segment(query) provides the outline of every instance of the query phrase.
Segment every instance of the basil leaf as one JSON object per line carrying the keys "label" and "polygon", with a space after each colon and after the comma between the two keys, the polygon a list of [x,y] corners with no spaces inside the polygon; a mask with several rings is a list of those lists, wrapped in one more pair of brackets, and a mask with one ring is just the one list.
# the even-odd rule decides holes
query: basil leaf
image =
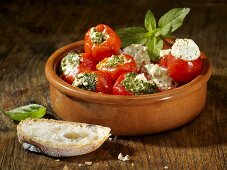
{"label": "basil leaf", "polygon": [[120,38],[122,42],[122,47],[124,47],[128,46],[132,44],[140,44],[144,45],[147,40],[146,35],[146,30],[144,28],[140,27],[130,27],[126,28],[120,29],[116,31]]}
{"label": "basil leaf", "polygon": [[157,37],[153,37],[153,38],[148,40],[145,45],[148,47],[148,53],[150,57],[151,60],[154,61],[158,59],[159,57],[160,50],[162,49],[163,45],[163,41],[162,39]]}
{"label": "basil leaf", "polygon": [[171,33],[181,26],[186,15],[189,13],[190,9],[188,8],[176,8],[169,11],[160,18],[158,22],[158,26],[162,29],[161,32],[162,35],[166,35]]}
{"label": "basil leaf", "polygon": [[154,37],[157,37],[161,35],[162,28],[161,30],[161,28],[157,28],[153,31]]}
{"label": "basil leaf", "polygon": [[153,14],[150,10],[148,10],[145,16],[145,20],[144,23],[146,30],[151,32],[152,31],[156,28],[156,22],[155,18]]}
{"label": "basil leaf", "polygon": [[44,116],[46,112],[46,108],[40,105],[36,104],[30,104],[28,105],[19,107],[9,111],[5,112],[7,115],[11,117],[11,119],[18,121],[24,120],[25,119],[29,117],[34,118],[40,118]]}

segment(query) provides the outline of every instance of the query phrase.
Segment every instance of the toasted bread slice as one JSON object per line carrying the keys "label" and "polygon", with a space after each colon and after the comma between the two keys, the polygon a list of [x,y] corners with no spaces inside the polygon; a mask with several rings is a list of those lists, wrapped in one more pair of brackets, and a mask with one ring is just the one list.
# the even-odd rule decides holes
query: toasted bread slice
{"label": "toasted bread slice", "polygon": [[97,125],[81,123],[56,120],[48,119],[33,119],[29,118],[20,122],[17,127],[17,133],[19,141],[25,149],[36,152],[40,152],[46,154],[50,156],[59,157],[64,157],[80,155],[88,153],[93,151],[99,148],[110,135],[110,128]]}

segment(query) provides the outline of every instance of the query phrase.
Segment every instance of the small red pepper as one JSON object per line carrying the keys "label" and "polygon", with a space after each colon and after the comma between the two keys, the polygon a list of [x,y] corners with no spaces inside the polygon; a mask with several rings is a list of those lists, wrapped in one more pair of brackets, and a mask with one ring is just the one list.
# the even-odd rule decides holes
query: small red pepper
{"label": "small red pepper", "polygon": [[101,61],[102,60],[106,57],[109,57],[114,54],[118,54],[121,46],[121,41],[117,34],[108,26],[103,24],[100,24],[96,26],[91,28],[86,32],[85,36],[85,40],[84,49],[86,53],[91,54],[97,62]]}

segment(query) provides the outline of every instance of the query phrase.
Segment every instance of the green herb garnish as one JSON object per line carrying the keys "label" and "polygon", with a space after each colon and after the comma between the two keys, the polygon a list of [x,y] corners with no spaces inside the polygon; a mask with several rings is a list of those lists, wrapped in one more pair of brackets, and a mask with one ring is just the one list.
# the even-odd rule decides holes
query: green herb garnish
{"label": "green herb garnish", "polygon": [[124,59],[123,55],[114,55],[109,58],[107,59],[109,60],[107,60],[105,65],[109,67],[114,67],[124,63]]}
{"label": "green herb garnish", "polygon": [[135,73],[129,73],[125,75],[125,79],[122,81],[120,85],[125,87],[127,90],[132,92],[137,95],[146,94],[151,94],[156,92],[157,87],[154,83],[148,82],[146,82],[142,80],[136,78],[137,76],[137,74]]}
{"label": "green herb garnish", "polygon": [[117,32],[121,39],[123,48],[129,45],[134,44],[139,44],[144,45],[148,47],[148,53],[150,57],[153,61],[157,60],[159,56],[159,53],[163,46],[163,37],[172,37],[171,33],[173,32],[181,26],[186,15],[189,13],[190,9],[188,8],[176,8],[169,11],[160,18],[158,22],[158,26],[155,18],[153,14],[150,10],[148,10],[145,17],[144,24],[145,28],[141,27],[130,27],[117,30]]}
{"label": "green herb garnish", "polygon": [[95,91],[96,89],[96,74],[94,73],[82,73],[84,74],[79,74],[76,76],[74,81],[72,85],[84,90]]}
{"label": "green herb garnish", "polygon": [[98,32],[95,28],[96,27],[92,27],[90,33],[90,35],[92,43],[99,44],[103,43],[106,39],[106,35],[102,32]]}
{"label": "green herb garnish", "polygon": [[19,107],[9,111],[5,111],[1,109],[1,112],[5,113],[7,115],[12,119],[18,121],[24,120],[25,119],[29,117],[32,118],[40,118],[44,116],[46,112],[46,108],[40,105],[36,104],[30,104],[28,105]]}

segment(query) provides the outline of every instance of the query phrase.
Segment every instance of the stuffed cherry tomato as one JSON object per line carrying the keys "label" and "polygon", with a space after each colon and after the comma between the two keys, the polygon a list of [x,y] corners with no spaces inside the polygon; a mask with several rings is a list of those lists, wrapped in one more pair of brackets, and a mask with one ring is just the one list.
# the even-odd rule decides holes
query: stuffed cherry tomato
{"label": "stuffed cherry tomato", "polygon": [[75,75],[82,71],[89,70],[95,70],[95,63],[92,59],[92,56],[89,55],[85,53],[82,53],[70,52],[62,59],[60,67],[60,77],[65,81],[70,84],[72,84],[74,80]]}
{"label": "stuffed cherry tomato", "polygon": [[103,24],[100,24],[95,27],[90,28],[85,35],[85,40],[84,49],[86,53],[91,54],[97,62],[101,61],[102,60],[106,57],[109,57],[114,54],[118,54],[121,46],[121,41],[117,34],[108,26]]}
{"label": "stuffed cherry tomato", "polygon": [[113,78],[111,79],[116,80],[122,73],[129,72],[136,72],[137,70],[136,62],[135,61],[133,57],[129,55],[125,54],[120,54],[118,55],[113,55],[110,57],[104,59],[96,65],[96,69],[104,73],[110,74],[109,75]]}
{"label": "stuffed cherry tomato", "polygon": [[107,75],[106,74],[99,71],[84,71],[86,72],[82,72],[76,75],[74,80],[72,84],[72,85],[81,89],[87,90],[99,93],[107,94],[111,94],[112,92],[112,88],[113,86],[111,78]]}
{"label": "stuffed cherry tomato", "polygon": [[168,55],[167,64],[169,74],[174,80],[178,82],[185,83],[189,82],[199,75],[201,71],[203,64],[201,57],[200,57],[195,60],[190,60],[192,61],[185,60],[178,58],[175,57],[171,55]]}
{"label": "stuffed cherry tomato", "polygon": [[147,79],[143,73],[139,74],[132,72],[128,72],[130,73],[124,73],[121,75],[119,77],[115,83],[113,87],[113,94],[118,95],[136,95],[149,94],[157,92],[157,87],[153,81]]}
{"label": "stuffed cherry tomato", "polygon": [[171,48],[172,49],[162,50],[161,49],[160,54],[161,60],[160,58],[159,64],[163,67],[167,67],[169,75],[174,79],[174,81],[181,83],[186,83],[192,80],[197,76],[199,75],[202,69],[203,63],[201,59],[201,55],[200,51],[198,47],[193,40],[189,39],[176,39],[175,42]]}

